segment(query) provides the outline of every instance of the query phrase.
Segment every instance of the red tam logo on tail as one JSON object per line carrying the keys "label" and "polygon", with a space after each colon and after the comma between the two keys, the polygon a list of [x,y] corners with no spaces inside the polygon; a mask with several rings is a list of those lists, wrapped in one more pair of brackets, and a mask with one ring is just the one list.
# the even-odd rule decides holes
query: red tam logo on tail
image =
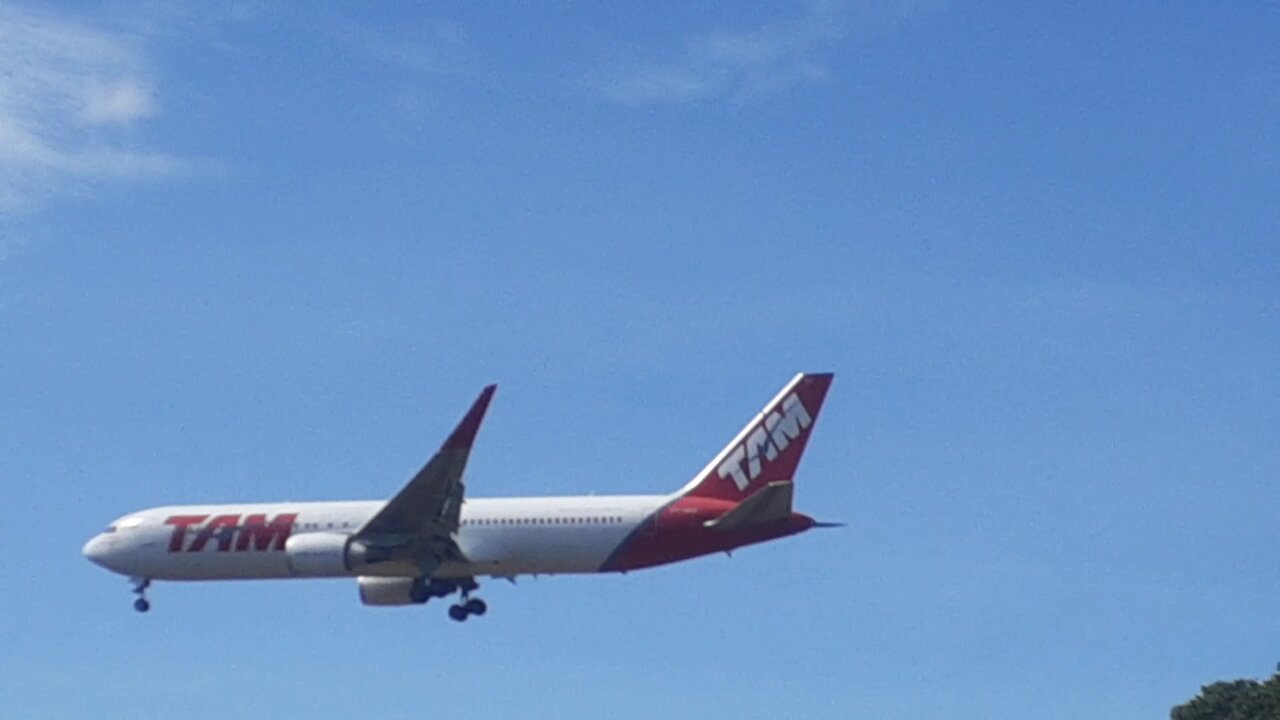
{"label": "red tam logo on tail", "polygon": [[[760,476],[762,468],[762,457],[765,462],[772,462],[787,448],[791,441],[800,438],[800,434],[812,424],[812,419],[799,397],[795,393],[788,395],[782,406],[781,412],[773,412],[766,416],[763,424],[754,428],[744,444],[733,448],[728,458],[717,468],[721,479],[731,478],[740,491],[746,490],[751,481]],[[747,464],[744,470],[744,458]]]}
{"label": "red tam logo on tail", "polygon": [[772,481],[792,481],[811,431],[833,377],[830,373],[818,374],[802,374],[795,377],[684,490],[682,494],[730,500],[739,500]]}

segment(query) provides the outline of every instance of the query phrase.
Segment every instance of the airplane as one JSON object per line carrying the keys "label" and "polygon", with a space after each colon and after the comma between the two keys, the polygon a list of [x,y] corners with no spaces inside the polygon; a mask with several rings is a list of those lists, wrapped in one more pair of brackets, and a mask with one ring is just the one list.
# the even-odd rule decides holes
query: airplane
{"label": "airplane", "polygon": [[130,578],[138,613],[151,609],[145,592],[153,581],[356,577],[360,601],[369,606],[417,605],[458,593],[459,599],[447,609],[455,622],[486,614],[487,604],[475,595],[478,577],[514,579],[519,575],[625,572],[672,563],[789,536],[817,527],[834,527],[793,511],[794,475],[834,375],[830,373],[796,375],[693,479],[673,494],[650,495],[493,498],[466,498],[462,476],[479,428],[497,386],[487,385],[439,450],[391,500],[176,506],[147,509],[119,518],[85,545],[82,552],[91,562]]}

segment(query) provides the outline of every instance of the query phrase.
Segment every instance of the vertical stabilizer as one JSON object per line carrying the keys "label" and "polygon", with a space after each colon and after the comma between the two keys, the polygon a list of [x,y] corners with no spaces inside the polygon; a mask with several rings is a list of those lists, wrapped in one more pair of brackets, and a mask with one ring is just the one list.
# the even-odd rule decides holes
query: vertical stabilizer
{"label": "vertical stabilizer", "polygon": [[772,401],[741,430],[738,434],[679,494],[685,496],[741,501],[771,483],[793,481],[796,470],[833,378],[833,373],[802,373],[793,378]]}

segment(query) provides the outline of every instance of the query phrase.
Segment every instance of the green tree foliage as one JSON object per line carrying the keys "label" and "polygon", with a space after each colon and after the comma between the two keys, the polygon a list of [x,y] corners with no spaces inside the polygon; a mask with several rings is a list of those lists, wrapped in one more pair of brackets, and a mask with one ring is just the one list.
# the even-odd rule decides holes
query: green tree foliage
{"label": "green tree foliage", "polygon": [[1239,680],[1228,682],[1218,682],[1202,687],[1201,693],[1190,701],[1171,710],[1171,720],[1280,720],[1280,667],[1276,674],[1264,682],[1253,680]]}

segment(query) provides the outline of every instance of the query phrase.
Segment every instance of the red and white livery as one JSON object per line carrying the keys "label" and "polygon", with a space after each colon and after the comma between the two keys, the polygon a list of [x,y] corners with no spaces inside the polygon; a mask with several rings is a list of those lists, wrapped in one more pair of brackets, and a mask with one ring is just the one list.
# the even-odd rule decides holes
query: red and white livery
{"label": "red and white livery", "polygon": [[799,533],[822,523],[793,511],[794,475],[834,376],[827,374],[797,374],[698,475],[673,495],[650,495],[499,498],[464,498],[463,473],[477,433],[496,386],[487,386],[433,458],[390,500],[159,507],[132,513],[116,521],[85,545],[83,552],[94,563],[132,578],[138,612],[150,609],[144,593],[152,580],[205,580],[356,577],[362,602],[369,605],[410,605],[459,592],[460,600],[448,609],[455,621],[486,612],[486,604],[473,594],[478,578],[541,574],[622,572],[671,563]]}

